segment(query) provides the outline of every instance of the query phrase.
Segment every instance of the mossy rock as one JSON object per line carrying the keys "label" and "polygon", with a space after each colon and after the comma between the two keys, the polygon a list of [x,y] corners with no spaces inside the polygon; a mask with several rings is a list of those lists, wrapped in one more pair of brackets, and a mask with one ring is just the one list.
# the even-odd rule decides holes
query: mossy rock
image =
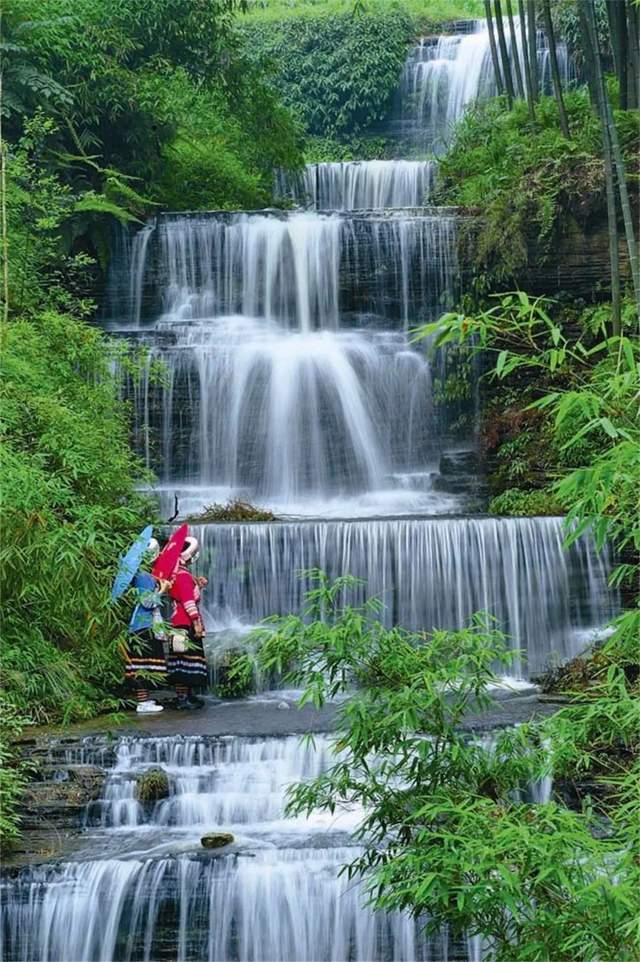
{"label": "mossy rock", "polygon": [[246,650],[238,648],[230,648],[217,654],[214,663],[214,692],[218,697],[229,699],[245,697],[255,692],[255,674],[253,660]]}
{"label": "mossy rock", "polygon": [[201,837],[201,844],[204,848],[211,849],[220,848],[232,844],[235,840],[233,834],[225,832],[210,832]]}
{"label": "mossy rock", "polygon": [[157,768],[152,768],[138,776],[135,794],[137,800],[143,803],[150,802],[154,802],[169,796],[169,782],[167,774],[164,770]]}

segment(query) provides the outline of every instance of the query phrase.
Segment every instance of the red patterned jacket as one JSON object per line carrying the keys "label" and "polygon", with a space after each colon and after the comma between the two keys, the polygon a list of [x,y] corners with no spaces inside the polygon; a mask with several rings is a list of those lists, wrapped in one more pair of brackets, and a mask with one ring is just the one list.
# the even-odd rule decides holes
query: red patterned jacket
{"label": "red patterned jacket", "polygon": [[176,576],[170,592],[173,603],[172,625],[176,627],[186,627],[201,618],[198,606],[201,594],[200,589],[194,576],[185,568],[180,568]]}

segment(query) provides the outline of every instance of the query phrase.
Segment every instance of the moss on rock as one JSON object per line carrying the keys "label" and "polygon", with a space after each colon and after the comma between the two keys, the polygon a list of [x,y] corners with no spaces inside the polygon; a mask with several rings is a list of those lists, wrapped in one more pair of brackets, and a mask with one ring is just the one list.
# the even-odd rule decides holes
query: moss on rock
{"label": "moss on rock", "polygon": [[135,793],[137,800],[143,803],[156,801],[168,797],[169,793],[169,782],[167,774],[164,770],[158,768],[154,768],[146,771],[137,778],[137,783]]}

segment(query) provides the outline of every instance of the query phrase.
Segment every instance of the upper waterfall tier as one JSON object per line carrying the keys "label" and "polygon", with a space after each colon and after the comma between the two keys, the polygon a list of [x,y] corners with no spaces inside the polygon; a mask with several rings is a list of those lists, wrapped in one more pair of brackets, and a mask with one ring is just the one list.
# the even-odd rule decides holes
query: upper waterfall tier
{"label": "upper waterfall tier", "polygon": [[[477,99],[496,95],[498,91],[491,58],[489,33],[486,21],[479,20],[469,24],[473,28],[469,32],[422,39],[413,49],[406,62],[398,94],[401,138],[418,147],[440,153],[445,147],[455,125],[468,105]],[[539,83],[541,91],[551,92],[551,81],[548,44],[544,33],[538,32],[536,39]],[[563,42],[556,45],[561,76],[566,87],[575,79],[575,64]],[[509,31],[505,31],[509,57],[513,60],[516,55],[524,72],[523,37],[518,16],[515,20],[516,43],[514,48]]]}
{"label": "upper waterfall tier", "polygon": [[308,164],[302,175],[288,176],[281,171],[277,178],[276,187],[281,196],[290,196],[299,204],[318,210],[364,210],[419,207],[428,202],[434,178],[435,164],[431,161],[387,160],[373,160]]}
{"label": "upper waterfall tier", "polygon": [[338,328],[344,312],[368,313],[406,325],[429,317],[448,306],[457,281],[456,215],[450,208],[418,213],[411,211],[353,217],[303,213],[285,214],[274,212],[225,214],[167,215],[122,241],[114,259],[107,311],[113,325],[123,329],[147,326],[156,319],[175,321],[239,314],[249,317],[262,317],[302,331]]}

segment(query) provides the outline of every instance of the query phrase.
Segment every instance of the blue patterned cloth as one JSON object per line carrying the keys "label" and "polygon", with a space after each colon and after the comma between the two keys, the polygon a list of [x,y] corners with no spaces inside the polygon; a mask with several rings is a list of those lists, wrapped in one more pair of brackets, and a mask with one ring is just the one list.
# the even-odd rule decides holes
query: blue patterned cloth
{"label": "blue patterned cloth", "polygon": [[154,618],[154,613],[159,610],[162,603],[162,597],[156,589],[156,581],[148,572],[139,572],[132,581],[137,593],[137,603],[129,623],[129,633],[135,633],[145,629],[151,628],[158,619],[157,614]]}

